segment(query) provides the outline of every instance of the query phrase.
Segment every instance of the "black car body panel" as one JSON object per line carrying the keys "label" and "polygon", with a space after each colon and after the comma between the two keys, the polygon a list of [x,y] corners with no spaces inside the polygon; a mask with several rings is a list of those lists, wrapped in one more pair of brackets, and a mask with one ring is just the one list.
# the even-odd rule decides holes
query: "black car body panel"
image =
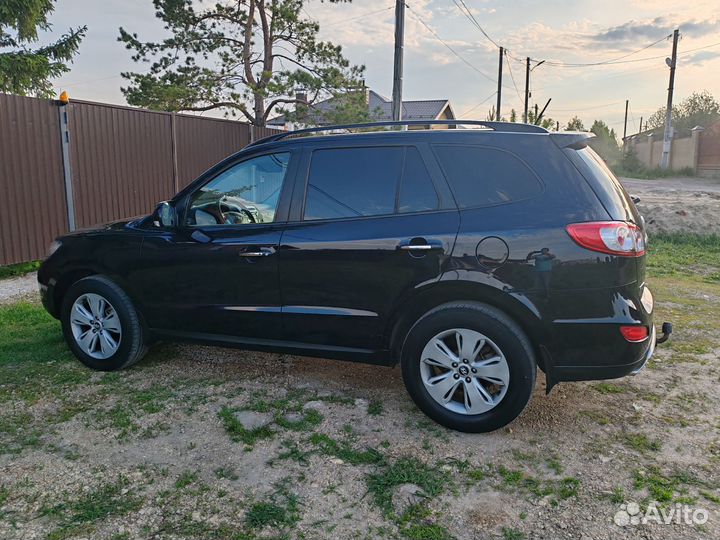
{"label": "black car body panel", "polygon": [[[57,317],[63,292],[74,279],[96,273],[115,278],[136,304],[148,329],[156,336],[250,348],[389,364],[395,364],[406,331],[421,315],[439,303],[464,299],[486,302],[510,314],[530,336],[550,386],[559,381],[619,377],[636,370],[645,360],[655,338],[632,344],[619,335],[619,324],[641,324],[652,328],[652,313],[647,312],[641,299],[644,289],[644,257],[627,257],[597,253],[579,246],[565,231],[569,223],[618,220],[644,225],[632,202],[617,181],[600,178],[587,164],[582,136],[478,130],[431,130],[312,137],[254,145],[215,166],[171,199],[181,225],[172,228],[156,227],[153,216],[61,237],[62,247],[45,261],[38,274],[47,311]],[[323,149],[389,147],[412,148],[422,159],[437,195],[438,205],[432,210],[382,215],[303,220],[314,151]],[[276,152],[291,153],[272,222],[235,225],[186,226],[190,202],[197,190],[230,167],[251,158]],[[528,197],[476,206],[457,198],[441,162],[439,146],[488,148],[506,153],[529,169],[538,183]],[[407,250],[409,244],[427,244],[427,250]],[[244,257],[260,251],[268,256]]]}

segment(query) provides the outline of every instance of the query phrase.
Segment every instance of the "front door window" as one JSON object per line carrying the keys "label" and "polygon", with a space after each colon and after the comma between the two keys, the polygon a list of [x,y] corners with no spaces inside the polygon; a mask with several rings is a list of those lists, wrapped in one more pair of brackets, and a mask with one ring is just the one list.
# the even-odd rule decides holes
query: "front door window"
{"label": "front door window", "polygon": [[267,223],[273,222],[283,181],[285,177],[291,153],[276,153],[255,157],[237,164],[224,171],[193,194],[187,213],[187,224],[191,226],[236,225]]}

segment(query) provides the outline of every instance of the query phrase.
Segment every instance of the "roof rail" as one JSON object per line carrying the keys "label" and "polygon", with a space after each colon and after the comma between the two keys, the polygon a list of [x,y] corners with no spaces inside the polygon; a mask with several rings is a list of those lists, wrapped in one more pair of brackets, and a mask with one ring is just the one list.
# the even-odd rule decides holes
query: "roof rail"
{"label": "roof rail", "polygon": [[325,126],[288,131],[262,138],[247,146],[255,146],[278,141],[291,136],[334,130],[365,129],[380,127],[441,125],[453,126],[470,125],[481,126],[499,132],[528,133],[549,133],[546,129],[535,125],[518,123],[470,120],[429,120],[387,121]]}

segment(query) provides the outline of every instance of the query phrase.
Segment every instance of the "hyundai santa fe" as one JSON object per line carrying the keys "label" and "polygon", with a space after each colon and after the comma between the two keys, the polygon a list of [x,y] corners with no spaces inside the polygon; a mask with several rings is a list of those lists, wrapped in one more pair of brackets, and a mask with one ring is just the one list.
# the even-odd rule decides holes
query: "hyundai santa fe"
{"label": "hyundai santa fe", "polygon": [[429,129],[426,121],[401,123],[415,129],[399,130],[393,122],[284,132],[253,143],[210,169],[150,215],[58,237],[38,273],[43,304],[60,321],[67,344],[83,364],[103,372],[125,368],[140,360],[154,340],[179,340],[394,366],[399,363],[407,390],[419,408],[437,422],[459,431],[481,432],[497,429],[518,417],[530,399],[539,367],[545,374],[547,392],[558,382],[615,378],[638,372],[672,329],[666,323],[659,338],[653,324],[653,297],[645,281],[646,236],[643,221],[631,198],[589,144],[590,133],[552,133],[533,125],[486,122],[440,122],[445,129]]}

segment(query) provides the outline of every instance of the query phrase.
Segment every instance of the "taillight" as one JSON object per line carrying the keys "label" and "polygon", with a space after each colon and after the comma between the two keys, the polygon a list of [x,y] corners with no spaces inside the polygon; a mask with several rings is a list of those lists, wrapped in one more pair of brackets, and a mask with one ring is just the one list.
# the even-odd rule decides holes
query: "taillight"
{"label": "taillight", "polygon": [[620,331],[624,338],[629,342],[641,342],[648,338],[649,333],[648,331],[648,327],[644,326],[620,326]]}
{"label": "taillight", "polygon": [[571,224],[566,227],[568,234],[581,246],[594,251],[621,256],[634,257],[645,255],[645,240],[641,229],[636,224],[619,221],[604,221],[602,222],[591,222]]}

